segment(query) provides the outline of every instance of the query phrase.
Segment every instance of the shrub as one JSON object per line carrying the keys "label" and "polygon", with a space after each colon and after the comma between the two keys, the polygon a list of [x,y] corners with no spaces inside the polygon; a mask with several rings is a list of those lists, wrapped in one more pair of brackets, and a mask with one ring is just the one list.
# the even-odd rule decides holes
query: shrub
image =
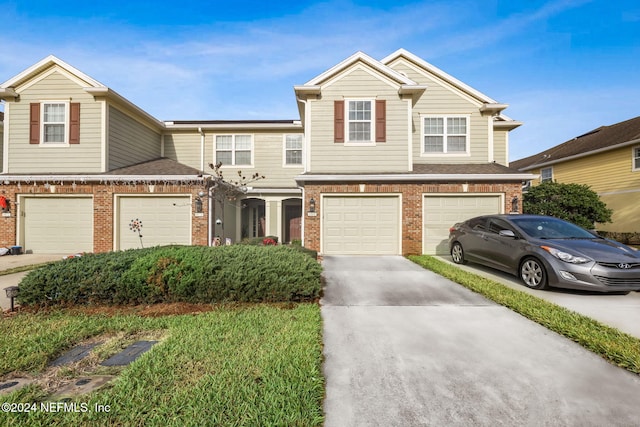
{"label": "shrub", "polygon": [[207,303],[236,301],[250,302],[310,301],[319,297],[321,287],[320,276],[322,267],[307,254],[286,246],[266,246],[234,245],[221,247],[177,246],[149,248],[93,255],[57,262],[29,273],[20,284],[19,302],[24,305],[69,304],[146,304],[162,302],[180,302]]}
{"label": "shrub", "polygon": [[260,237],[246,238],[242,239],[238,244],[243,245],[266,245],[265,241],[270,240],[274,242],[275,243],[268,243],[271,244],[277,244],[278,242],[278,236],[263,236],[265,237]]}
{"label": "shrub", "polygon": [[530,188],[523,196],[523,213],[548,215],[567,220],[587,229],[592,229],[595,222],[602,223],[611,222],[613,212],[589,186],[575,183],[560,183],[548,181]]}

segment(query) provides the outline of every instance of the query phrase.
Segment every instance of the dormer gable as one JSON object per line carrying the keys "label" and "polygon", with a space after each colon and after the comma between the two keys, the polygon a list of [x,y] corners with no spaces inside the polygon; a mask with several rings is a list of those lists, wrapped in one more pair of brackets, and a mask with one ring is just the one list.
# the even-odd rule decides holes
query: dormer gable
{"label": "dormer gable", "polygon": [[500,103],[492,98],[457,79],[439,68],[410,52],[401,48],[379,61],[386,66],[396,70],[406,67],[415,71],[420,75],[424,76],[425,81],[419,82],[428,85],[427,81],[437,81],[439,84],[476,105],[483,115],[494,117],[494,127],[506,130],[511,130],[521,125],[521,122],[515,121],[502,113],[508,106],[508,104]]}
{"label": "dormer gable", "polygon": [[58,72],[75,82],[81,87],[106,88],[106,86],[53,55],[50,55],[0,85],[0,98],[3,94],[3,90],[8,91],[14,91],[18,94],[25,89],[54,72]]}

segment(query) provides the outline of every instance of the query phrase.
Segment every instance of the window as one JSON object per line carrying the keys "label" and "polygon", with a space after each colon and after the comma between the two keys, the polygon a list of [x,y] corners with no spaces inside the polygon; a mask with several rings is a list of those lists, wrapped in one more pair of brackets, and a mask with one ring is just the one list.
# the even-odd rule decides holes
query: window
{"label": "window", "polygon": [[302,155],[303,139],[303,134],[292,134],[290,135],[285,135],[284,150],[284,164],[298,166],[302,165],[303,161]]}
{"label": "window", "polygon": [[216,135],[215,140],[216,162],[221,162],[223,166],[242,165],[252,165],[252,135]]}
{"label": "window", "polygon": [[541,169],[540,174],[540,181],[543,182],[548,181],[552,181],[553,177],[553,171],[552,167],[547,167],[549,168],[545,168]]}
{"label": "window", "polygon": [[468,132],[467,117],[454,117],[439,116],[435,117],[423,117],[422,128],[423,126],[423,154],[466,154],[468,149],[468,142],[469,136]]}
{"label": "window", "polygon": [[633,150],[633,170],[640,170],[640,147],[634,147]]}
{"label": "window", "polygon": [[72,103],[61,101],[48,101],[44,102],[30,103],[29,132],[29,144],[48,144],[52,145],[69,144],[80,144],[80,103]]}
{"label": "window", "polygon": [[348,141],[357,142],[369,142],[373,141],[372,134],[372,124],[373,120],[372,107],[372,101],[368,100],[349,100],[348,103],[347,121],[348,131]]}
{"label": "window", "polygon": [[42,143],[65,143],[66,139],[65,135],[66,131],[66,105],[63,103],[43,103],[43,138]]}

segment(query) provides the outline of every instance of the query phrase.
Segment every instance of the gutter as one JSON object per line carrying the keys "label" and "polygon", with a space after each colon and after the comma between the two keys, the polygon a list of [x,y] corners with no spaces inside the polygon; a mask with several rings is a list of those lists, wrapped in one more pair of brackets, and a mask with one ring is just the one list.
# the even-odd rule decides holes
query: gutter
{"label": "gutter", "polygon": [[521,173],[523,174],[390,174],[386,175],[374,174],[348,175],[342,174],[316,175],[299,175],[295,177],[296,182],[300,183],[311,182],[343,181],[350,182],[376,181],[379,182],[391,182],[438,181],[524,181],[536,179],[540,176],[536,174]]}
{"label": "gutter", "polygon": [[193,175],[8,175],[0,174],[0,184],[8,185],[11,181],[22,182],[48,182],[52,183],[59,182],[78,182],[82,183],[87,182],[100,182],[121,181],[125,183],[132,182],[147,182],[152,181],[158,183],[177,181],[204,181],[205,176]]}

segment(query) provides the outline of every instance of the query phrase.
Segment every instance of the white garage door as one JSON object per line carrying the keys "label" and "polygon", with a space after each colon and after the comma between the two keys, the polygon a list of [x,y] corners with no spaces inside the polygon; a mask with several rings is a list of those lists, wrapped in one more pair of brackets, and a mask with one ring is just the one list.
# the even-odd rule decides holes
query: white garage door
{"label": "white garage door", "polygon": [[[174,244],[187,245],[191,244],[191,208],[189,196],[119,196],[118,201],[118,235],[117,248],[122,250],[135,248]],[[132,222],[138,220],[142,225],[140,231],[141,239],[137,231],[131,229]]]}
{"label": "white garage door", "polygon": [[22,201],[22,210],[24,217],[23,238],[23,250],[35,253],[52,253],[71,254],[81,252],[93,252],[93,207],[92,198],[88,197],[24,197]]}
{"label": "white garage door", "polygon": [[361,254],[365,255],[378,254],[400,254],[399,238],[400,220],[399,197],[395,196],[325,196],[323,200],[322,245],[324,254]]}
{"label": "white garage door", "polygon": [[480,215],[501,213],[502,209],[501,197],[497,195],[491,195],[483,196],[425,196],[423,215],[424,222],[423,229],[423,250],[425,254],[436,254],[440,255],[449,253],[448,243],[449,228],[456,223]]}

